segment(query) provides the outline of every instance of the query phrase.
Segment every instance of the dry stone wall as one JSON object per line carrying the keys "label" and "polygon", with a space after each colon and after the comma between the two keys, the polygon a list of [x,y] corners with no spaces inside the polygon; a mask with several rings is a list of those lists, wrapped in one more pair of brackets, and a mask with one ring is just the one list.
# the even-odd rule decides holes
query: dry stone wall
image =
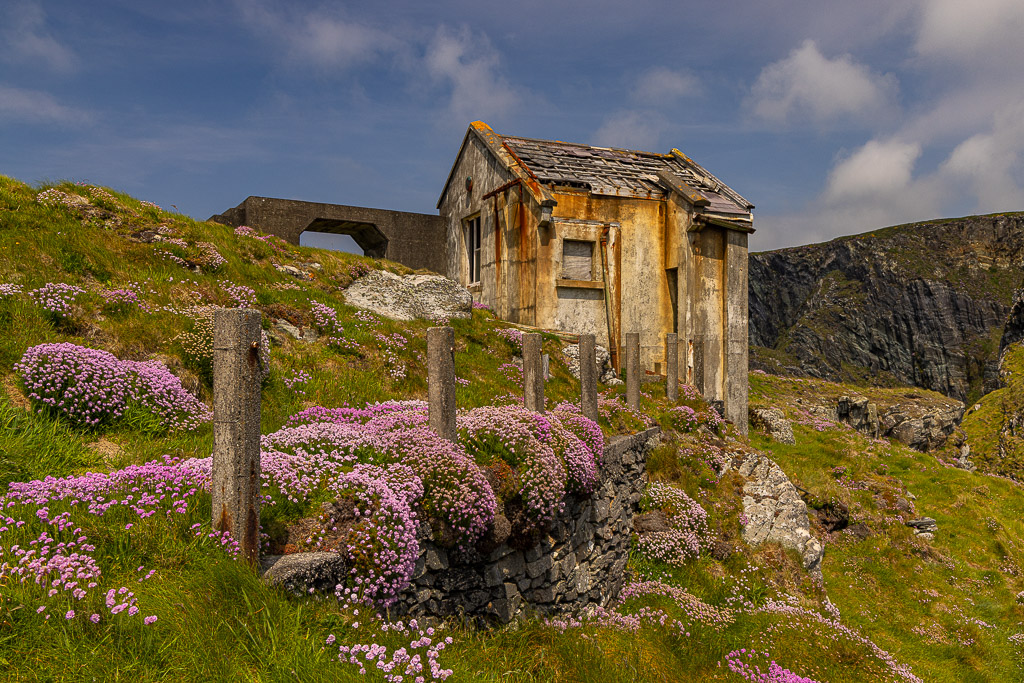
{"label": "dry stone wall", "polygon": [[618,595],[624,583],[630,545],[633,517],[637,514],[646,479],[646,457],[661,436],[656,427],[637,434],[613,439],[605,448],[600,489],[587,498],[566,498],[565,510],[538,544],[524,551],[503,544],[485,557],[475,554],[460,557],[424,539],[412,581],[392,610],[392,614],[437,617],[458,617],[493,623],[508,623],[526,609],[547,614],[581,611],[591,605],[605,606]]}

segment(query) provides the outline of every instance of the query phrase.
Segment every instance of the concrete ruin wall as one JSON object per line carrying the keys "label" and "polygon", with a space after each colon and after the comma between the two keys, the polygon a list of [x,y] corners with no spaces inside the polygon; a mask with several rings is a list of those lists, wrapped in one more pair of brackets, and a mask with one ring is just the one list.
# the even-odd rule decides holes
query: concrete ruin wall
{"label": "concrete ruin wall", "polygon": [[411,583],[391,610],[392,615],[471,618],[487,622],[508,623],[525,609],[546,614],[578,613],[589,605],[607,606],[624,586],[633,522],[644,489],[647,457],[661,430],[656,427],[637,434],[613,439],[605,448],[600,488],[588,498],[567,498],[565,509],[539,544],[523,552],[503,544],[485,557],[459,558],[428,541],[423,541]]}
{"label": "concrete ruin wall", "polygon": [[250,196],[239,205],[208,220],[232,226],[247,225],[263,232],[278,236],[293,244],[299,244],[300,235],[307,230],[321,232],[351,235],[369,256],[393,260],[414,269],[425,269],[444,274],[447,262],[445,224],[440,216],[434,215],[292,200]]}

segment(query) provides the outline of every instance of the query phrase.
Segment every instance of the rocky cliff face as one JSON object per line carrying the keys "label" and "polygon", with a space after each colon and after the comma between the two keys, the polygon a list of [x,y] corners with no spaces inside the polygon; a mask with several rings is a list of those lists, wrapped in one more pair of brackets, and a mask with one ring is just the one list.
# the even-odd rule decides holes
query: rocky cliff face
{"label": "rocky cliff face", "polygon": [[838,380],[917,385],[966,401],[997,387],[999,345],[1016,290],[1024,278],[1024,212],[963,218],[894,227],[819,244],[750,255],[750,318],[751,368]]}

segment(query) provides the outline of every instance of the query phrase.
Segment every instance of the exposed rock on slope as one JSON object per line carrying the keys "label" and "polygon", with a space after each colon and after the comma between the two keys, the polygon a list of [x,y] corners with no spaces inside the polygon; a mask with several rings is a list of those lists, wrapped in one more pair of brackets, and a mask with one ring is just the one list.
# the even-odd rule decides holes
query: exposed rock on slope
{"label": "exposed rock on slope", "polygon": [[472,307],[472,296],[463,286],[443,276],[419,274],[402,276],[385,271],[375,270],[355,281],[345,292],[345,301],[350,305],[368,310],[393,320],[411,320],[415,319],[442,320],[471,317]]}
{"label": "exposed rock on slope", "polygon": [[796,488],[783,471],[773,460],[758,452],[749,452],[736,455],[731,464],[746,480],[743,489],[743,511],[747,518],[743,531],[743,539],[752,546],[767,542],[779,542],[783,547],[795,549],[800,553],[805,569],[814,576],[821,578],[820,566],[824,551],[822,545],[811,533],[807,507]]}
{"label": "exposed rock on slope", "polygon": [[750,256],[750,343],[756,347],[751,358],[752,367],[837,380],[867,380],[918,385],[964,400],[995,388],[1000,337],[1013,301],[1013,293],[1024,277],[1024,214],[1001,214],[899,226],[821,244],[754,254]]}

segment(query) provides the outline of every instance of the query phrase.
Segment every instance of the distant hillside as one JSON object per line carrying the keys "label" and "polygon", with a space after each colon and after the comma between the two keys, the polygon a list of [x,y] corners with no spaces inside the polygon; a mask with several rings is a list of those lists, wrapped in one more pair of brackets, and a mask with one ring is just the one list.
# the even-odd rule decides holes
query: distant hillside
{"label": "distant hillside", "polygon": [[897,226],[813,245],[752,254],[750,261],[750,318],[751,366],[768,371],[874,384],[913,384],[970,402],[995,387],[1000,340],[1015,290],[1024,278],[1024,213],[1010,213],[942,220]]}

